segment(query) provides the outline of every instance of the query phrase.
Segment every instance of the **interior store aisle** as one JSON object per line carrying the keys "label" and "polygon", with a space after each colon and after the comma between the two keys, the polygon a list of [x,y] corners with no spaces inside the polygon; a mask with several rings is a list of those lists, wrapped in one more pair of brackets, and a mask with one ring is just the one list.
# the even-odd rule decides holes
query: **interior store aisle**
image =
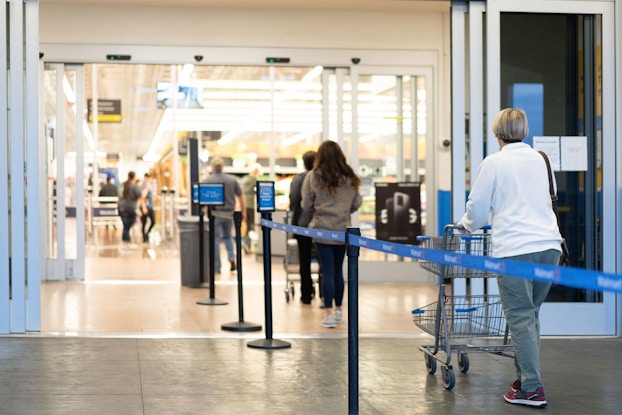
{"label": "interior store aisle", "polygon": [[[266,350],[247,347],[250,340],[266,337],[264,332],[238,333],[222,331],[219,325],[238,320],[237,275],[224,269],[217,280],[215,297],[230,302],[223,306],[200,306],[195,301],[209,297],[209,290],[181,287],[178,252],[174,246],[142,244],[132,251],[121,251],[111,229],[109,243],[88,246],[87,277],[84,282],[51,282],[42,284],[42,333],[0,337],[0,413],[15,415],[82,415],[88,413],[101,415],[258,414],[348,414],[348,356],[347,323],[332,329],[322,328],[318,298],[310,305],[302,305],[298,298],[285,302],[283,265],[276,259],[273,265],[273,338],[291,342],[291,349]],[[456,387],[450,392],[443,389],[440,368],[434,376],[427,373],[420,346],[434,340],[413,325],[410,309],[435,301],[438,290],[436,285],[375,283],[360,285],[360,388],[360,414],[521,414],[530,409],[512,406],[503,401],[502,394],[513,380],[513,362],[506,357],[471,352],[469,374],[461,374],[456,365]],[[622,339],[602,338],[547,338],[543,340],[543,374],[548,402],[547,414],[618,414],[622,405],[618,379],[622,368]],[[264,330],[263,267],[251,254],[243,256],[245,321],[261,324]]]}

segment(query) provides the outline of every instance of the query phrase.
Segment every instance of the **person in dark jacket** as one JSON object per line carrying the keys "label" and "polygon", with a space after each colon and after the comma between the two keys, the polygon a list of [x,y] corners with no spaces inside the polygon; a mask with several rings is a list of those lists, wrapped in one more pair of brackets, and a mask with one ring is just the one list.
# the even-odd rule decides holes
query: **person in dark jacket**
{"label": "person in dark jacket", "polygon": [[129,171],[127,180],[122,184],[118,205],[118,211],[123,223],[122,241],[124,245],[124,248],[132,248],[130,234],[131,227],[136,223],[137,215],[137,207],[143,196],[140,188],[136,183],[136,175],[134,171]]}
{"label": "person in dark jacket", "polygon": [[[307,174],[313,167],[316,156],[316,151],[308,151],[302,156],[305,171],[296,175],[291,182],[289,200],[290,198],[290,209],[292,212],[291,224],[295,226],[307,227],[311,219],[311,215],[303,210],[301,205],[302,197],[301,193],[302,185]],[[299,265],[299,270],[301,282],[301,301],[305,304],[310,304],[315,295],[313,287],[311,272],[311,264],[313,243],[312,238],[301,235],[294,235],[298,245]]]}

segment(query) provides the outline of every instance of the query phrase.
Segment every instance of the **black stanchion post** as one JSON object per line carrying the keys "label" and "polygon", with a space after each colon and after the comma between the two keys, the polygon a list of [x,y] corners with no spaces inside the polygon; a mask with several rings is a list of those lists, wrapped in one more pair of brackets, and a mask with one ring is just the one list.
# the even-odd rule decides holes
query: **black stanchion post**
{"label": "black stanchion post", "polygon": [[[214,235],[215,231],[214,222],[214,218],[212,214],[212,207],[208,205],[209,240],[209,284],[210,296],[208,299],[202,300],[197,301],[196,304],[203,305],[224,305],[228,304],[228,302],[216,299],[215,296],[215,269],[214,265],[215,249],[218,249],[215,246],[215,239]],[[202,235],[199,237],[202,238]]]}
{"label": "black stanchion post", "polygon": [[[269,349],[278,349],[291,347],[291,343],[284,341],[272,338],[272,323],[271,268],[271,252],[270,229],[269,227],[262,225],[263,246],[264,284],[265,310],[265,314],[266,338],[252,341],[247,344],[247,347]],[[267,212],[261,212],[262,219],[271,220],[271,213]]]}
{"label": "black stanchion post", "polygon": [[238,285],[238,303],[239,321],[228,323],[221,325],[221,330],[234,331],[257,331],[261,330],[261,325],[244,321],[243,299],[242,262],[241,226],[242,220],[242,211],[235,211],[234,215],[236,250],[236,254]]}
{"label": "black stanchion post", "polygon": [[361,235],[359,228],[347,228],[346,239],[348,262],[348,365],[349,405],[349,415],[359,415],[359,346],[358,342],[359,338],[358,323],[358,262],[360,247],[350,244],[350,235]]}

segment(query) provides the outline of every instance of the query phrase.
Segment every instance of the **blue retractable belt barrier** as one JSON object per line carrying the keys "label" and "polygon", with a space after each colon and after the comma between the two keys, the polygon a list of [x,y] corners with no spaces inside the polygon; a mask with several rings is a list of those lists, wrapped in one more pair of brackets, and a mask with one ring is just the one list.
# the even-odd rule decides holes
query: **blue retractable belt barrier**
{"label": "blue retractable belt barrier", "polygon": [[[488,256],[478,256],[401,244],[378,240],[350,234],[349,244],[364,248],[411,258],[429,261],[451,266],[457,266],[484,271],[493,274],[509,275],[526,279],[543,281],[577,288],[622,293],[622,275],[598,271],[588,270],[572,267],[563,267],[528,263],[513,260],[501,259]],[[262,219],[261,224],[274,229],[311,237],[345,242],[345,232],[318,230],[268,221]],[[477,237],[477,235],[465,235],[465,237]]]}

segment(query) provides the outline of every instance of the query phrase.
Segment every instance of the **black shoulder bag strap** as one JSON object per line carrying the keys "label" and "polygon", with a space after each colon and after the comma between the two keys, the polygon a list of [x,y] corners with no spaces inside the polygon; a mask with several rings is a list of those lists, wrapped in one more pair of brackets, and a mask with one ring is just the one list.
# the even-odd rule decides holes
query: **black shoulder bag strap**
{"label": "black shoulder bag strap", "polygon": [[[555,214],[557,221],[558,227],[561,235],[561,230],[559,217],[558,210],[558,198],[554,190],[552,178],[552,173],[549,160],[545,152],[539,151],[545,161],[547,166],[549,185],[549,191],[552,203],[552,208]],[[570,266],[570,260],[569,251],[565,239],[562,234],[562,240],[561,247],[562,253],[560,257],[559,265],[566,266]]]}
{"label": "black shoulder bag strap", "polygon": [[555,214],[557,221],[559,230],[560,228],[561,230],[558,211],[558,198],[555,192],[553,185],[552,175],[550,163],[547,155],[543,151],[539,151],[545,162],[547,167],[548,178],[549,184],[549,191],[552,203],[552,208]]}

